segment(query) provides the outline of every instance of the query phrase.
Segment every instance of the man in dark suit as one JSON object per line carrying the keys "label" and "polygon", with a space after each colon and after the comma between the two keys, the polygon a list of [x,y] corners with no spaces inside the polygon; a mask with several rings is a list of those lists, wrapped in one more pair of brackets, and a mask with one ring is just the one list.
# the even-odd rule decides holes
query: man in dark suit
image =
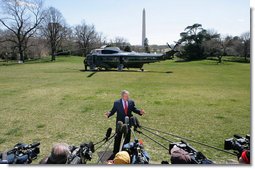
{"label": "man in dark suit", "polygon": [[[123,97],[119,100],[115,101],[113,107],[111,111],[105,113],[105,115],[108,119],[109,118],[115,114],[117,111],[116,125],[118,121],[123,121],[121,122],[125,123],[125,117],[128,116],[129,118],[133,116],[132,113],[133,112],[141,116],[143,116],[145,113],[146,112],[142,109],[140,110],[136,108],[134,101],[130,100],[129,97],[129,92],[125,90],[121,92],[121,97]],[[119,152],[120,145],[122,136],[122,134],[117,134],[117,137],[116,135],[114,145],[114,149],[113,153],[116,154]],[[130,138],[131,132],[130,129],[126,136],[124,144],[128,143],[130,142]]]}

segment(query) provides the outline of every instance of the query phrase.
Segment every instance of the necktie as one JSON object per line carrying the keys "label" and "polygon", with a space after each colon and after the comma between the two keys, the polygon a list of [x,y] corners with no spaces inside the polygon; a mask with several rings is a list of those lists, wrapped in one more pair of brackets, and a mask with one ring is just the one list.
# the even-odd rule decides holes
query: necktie
{"label": "necktie", "polygon": [[127,101],[124,101],[125,104],[123,105],[125,105],[124,110],[127,117],[128,114],[128,108]]}

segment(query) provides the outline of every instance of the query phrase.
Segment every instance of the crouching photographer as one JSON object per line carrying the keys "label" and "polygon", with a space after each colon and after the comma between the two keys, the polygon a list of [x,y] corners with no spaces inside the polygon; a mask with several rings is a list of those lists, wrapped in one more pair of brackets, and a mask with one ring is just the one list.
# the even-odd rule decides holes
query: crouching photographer
{"label": "crouching photographer", "polygon": [[57,144],[53,146],[51,153],[48,157],[44,158],[40,163],[41,164],[85,164],[92,159],[92,155],[94,152],[94,146],[92,142],[88,144],[84,143],[79,146],[70,146],[64,143]]}
{"label": "crouching photographer", "polygon": [[[191,157],[188,152],[176,146],[175,146],[171,149],[170,153],[171,155],[170,162],[171,160],[171,164],[192,164]],[[164,164],[163,162],[162,164]]]}
{"label": "crouching photographer", "polygon": [[225,140],[224,149],[227,150],[233,150],[234,152],[237,156],[238,160],[240,164],[250,164],[250,135],[247,134],[246,137],[243,137],[239,135],[234,135],[234,137]]}
{"label": "crouching photographer", "polygon": [[54,145],[51,151],[51,154],[47,157],[46,157],[42,160],[41,160],[40,164],[67,164],[67,162],[68,158],[71,153],[68,145],[63,143],[58,144]]}
{"label": "crouching photographer", "polygon": [[171,164],[213,164],[213,162],[206,157],[200,152],[185,142],[183,141],[176,143],[171,143],[169,146],[169,152],[171,156]]}
{"label": "crouching photographer", "polygon": [[0,154],[0,164],[31,164],[33,160],[37,159],[37,157],[40,152],[40,148],[39,147],[40,143],[29,144],[19,143],[15,145],[13,149],[6,152]]}

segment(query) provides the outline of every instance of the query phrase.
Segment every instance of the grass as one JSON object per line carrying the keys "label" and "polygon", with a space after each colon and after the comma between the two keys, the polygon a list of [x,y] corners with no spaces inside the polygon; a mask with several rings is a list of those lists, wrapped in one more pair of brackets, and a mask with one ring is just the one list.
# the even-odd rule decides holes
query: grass
{"label": "grass", "polygon": [[[218,66],[215,61],[178,62],[170,61],[146,65],[145,72],[128,71],[122,72],[83,72],[83,60],[79,57],[59,57],[55,63],[37,63],[11,66],[5,65],[0,66],[0,150],[9,149],[18,142],[28,143],[37,141],[41,141],[41,153],[39,159],[49,154],[52,144],[60,142],[78,145],[83,142],[93,141],[95,142],[103,138],[108,127],[114,127],[115,118],[105,119],[103,113],[111,109],[114,100],[118,99],[121,90],[126,89],[131,92],[131,97],[136,101],[137,107],[146,109],[147,115],[139,118],[142,125],[177,134],[222,148],[225,140],[235,134],[245,134],[250,133],[250,64],[230,62],[225,62]],[[159,163],[163,160],[168,160],[169,156],[166,151],[142,136],[137,135],[144,140],[145,148],[151,156],[153,163]],[[228,160],[236,160],[235,157],[194,144],[189,143],[201,151],[209,158],[223,165]],[[95,153],[93,163],[98,159]],[[167,143],[157,139],[167,145]]]}

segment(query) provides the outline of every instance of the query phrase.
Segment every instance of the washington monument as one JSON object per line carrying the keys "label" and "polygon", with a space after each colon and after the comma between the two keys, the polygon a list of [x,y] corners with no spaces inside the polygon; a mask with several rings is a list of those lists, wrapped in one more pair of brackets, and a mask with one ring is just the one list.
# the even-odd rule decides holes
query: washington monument
{"label": "washington monument", "polygon": [[144,7],[143,11],[142,22],[142,45],[144,48],[144,44],[146,37],[146,12]]}

